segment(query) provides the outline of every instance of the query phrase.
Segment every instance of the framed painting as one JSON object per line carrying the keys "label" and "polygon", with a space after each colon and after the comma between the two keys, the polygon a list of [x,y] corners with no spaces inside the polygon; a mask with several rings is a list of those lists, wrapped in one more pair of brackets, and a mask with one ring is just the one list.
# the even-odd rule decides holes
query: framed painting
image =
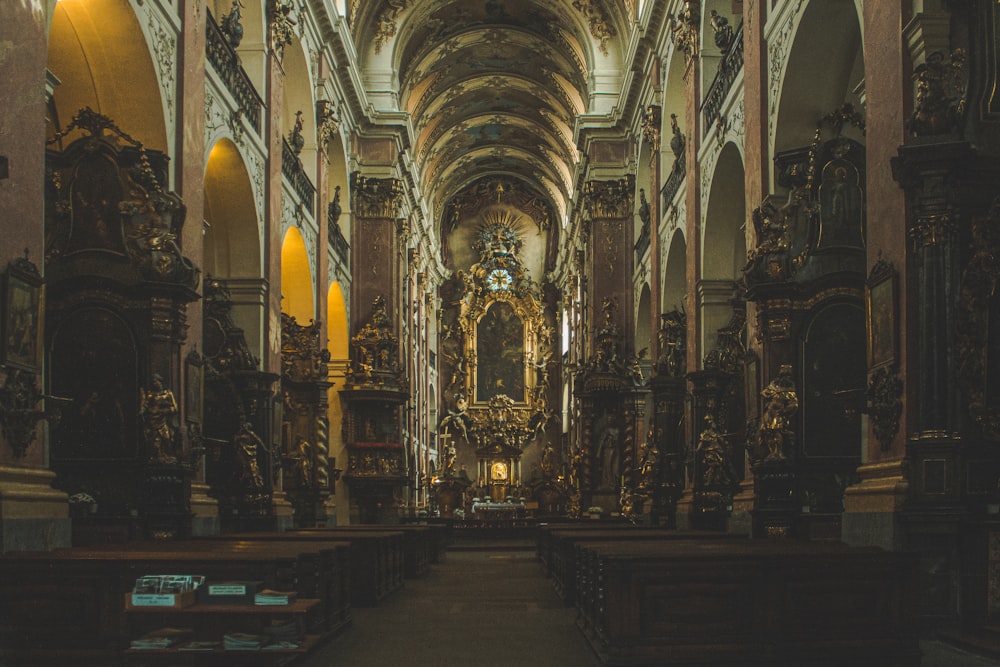
{"label": "framed painting", "polygon": [[2,330],[3,338],[0,347],[0,362],[29,370],[36,370],[40,367],[41,347],[41,335],[42,281],[35,265],[25,258],[10,263],[4,282],[3,291]]}
{"label": "framed painting", "polygon": [[195,424],[203,424],[203,413],[204,379],[203,375],[204,361],[200,354],[192,350],[186,357],[185,390],[185,407],[186,421]]}
{"label": "framed painting", "polygon": [[896,271],[889,262],[880,259],[873,268],[867,282],[866,299],[868,363],[870,370],[893,365],[898,359],[898,279]]}

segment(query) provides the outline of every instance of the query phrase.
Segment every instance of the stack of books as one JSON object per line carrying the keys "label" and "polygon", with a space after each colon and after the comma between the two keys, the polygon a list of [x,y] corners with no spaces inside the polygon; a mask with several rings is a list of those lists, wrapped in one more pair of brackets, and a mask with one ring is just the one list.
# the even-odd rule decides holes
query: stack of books
{"label": "stack of books", "polygon": [[263,636],[254,634],[242,633],[230,633],[223,636],[223,645],[226,650],[259,650],[262,646],[265,640]]}
{"label": "stack of books", "polygon": [[264,628],[264,634],[268,639],[268,645],[264,648],[272,648],[293,649],[298,647],[302,640],[304,635],[302,628],[297,619],[287,619],[289,620],[274,621],[268,626]]}
{"label": "stack of books", "polygon": [[276,591],[269,589],[263,589],[256,593],[254,597],[254,603],[257,605],[287,605],[296,599],[297,593],[293,591]]}
{"label": "stack of books", "polygon": [[189,628],[178,628],[164,627],[152,631],[138,638],[134,639],[130,642],[130,648],[134,650],[164,650],[189,639],[193,634],[193,629]]}

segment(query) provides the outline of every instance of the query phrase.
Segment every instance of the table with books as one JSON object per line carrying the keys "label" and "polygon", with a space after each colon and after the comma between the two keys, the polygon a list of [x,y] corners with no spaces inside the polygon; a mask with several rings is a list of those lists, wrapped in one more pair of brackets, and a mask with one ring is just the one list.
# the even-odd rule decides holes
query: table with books
{"label": "table with books", "polygon": [[[237,652],[239,665],[285,665],[299,659],[320,644],[327,636],[308,632],[316,624],[309,618],[320,613],[321,600],[314,598],[299,598],[297,592],[266,589],[261,581],[207,581],[195,575],[148,575],[138,579],[134,591],[126,595],[125,606],[126,625],[131,639],[125,654],[127,665],[232,665]],[[178,583],[186,576],[192,581],[187,589]],[[158,591],[155,583],[158,578],[162,582]]]}

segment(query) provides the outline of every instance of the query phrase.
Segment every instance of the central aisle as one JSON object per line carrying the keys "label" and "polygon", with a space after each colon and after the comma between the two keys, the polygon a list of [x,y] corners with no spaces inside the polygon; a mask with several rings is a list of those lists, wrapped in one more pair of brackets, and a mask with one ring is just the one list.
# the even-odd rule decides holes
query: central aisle
{"label": "central aisle", "polygon": [[600,665],[575,624],[576,610],[564,606],[547,578],[543,576],[533,549],[509,551],[451,551],[422,578],[406,580],[405,587],[374,608],[355,609],[353,624],[305,663],[305,667],[369,667],[380,665],[399,667],[590,667]]}

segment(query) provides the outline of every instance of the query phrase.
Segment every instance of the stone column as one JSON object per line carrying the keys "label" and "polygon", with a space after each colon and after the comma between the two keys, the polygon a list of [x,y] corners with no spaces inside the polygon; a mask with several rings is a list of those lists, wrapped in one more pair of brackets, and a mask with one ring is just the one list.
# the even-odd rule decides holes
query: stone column
{"label": "stone column", "polygon": [[[0,152],[0,200],[5,220],[0,238],[0,271],[7,270],[11,261],[27,259],[41,272],[44,262],[44,211],[46,87],[45,64],[47,57],[45,4],[54,9],[54,3],[31,3],[9,2],[0,4],[0,43],[17,45],[0,51],[0,68],[5,73],[0,79],[0,136],[4,137]],[[0,366],[0,413],[6,424],[0,431],[0,551],[45,549],[68,546],[71,539],[66,494],[51,489],[54,474],[47,470],[47,430],[39,412],[46,408],[41,399],[43,386],[41,358],[36,369],[13,373],[10,367]],[[23,432],[10,428],[18,417],[23,418]],[[37,337],[42,337],[44,321],[39,319]]]}

